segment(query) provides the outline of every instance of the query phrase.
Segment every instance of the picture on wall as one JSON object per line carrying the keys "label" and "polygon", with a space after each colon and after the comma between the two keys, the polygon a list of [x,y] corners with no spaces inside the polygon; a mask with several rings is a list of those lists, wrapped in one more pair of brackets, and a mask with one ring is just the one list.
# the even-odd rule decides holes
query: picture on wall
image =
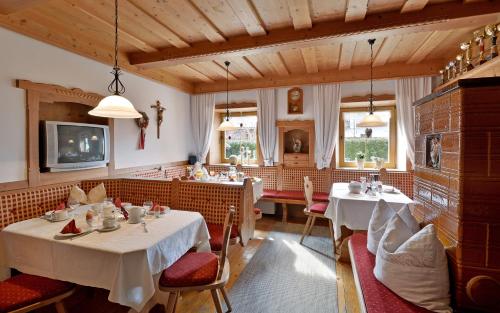
{"label": "picture on wall", "polygon": [[441,156],[442,152],[441,145],[441,134],[426,135],[426,167],[438,170],[441,168]]}

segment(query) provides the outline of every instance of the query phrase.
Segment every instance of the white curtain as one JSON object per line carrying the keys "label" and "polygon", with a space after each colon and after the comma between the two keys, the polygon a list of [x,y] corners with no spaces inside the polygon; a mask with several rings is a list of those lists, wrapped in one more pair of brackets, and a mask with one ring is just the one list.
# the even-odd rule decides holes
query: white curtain
{"label": "white curtain", "polygon": [[322,85],[313,85],[313,102],[314,110],[315,132],[315,159],[317,168],[321,169],[329,167],[331,162],[337,140],[339,125],[338,126],[341,100],[341,89],[340,84],[322,84]]}
{"label": "white curtain", "polygon": [[431,77],[419,77],[415,78],[408,78],[398,79],[396,82],[396,86],[395,91],[397,112],[398,126],[401,132],[407,141],[407,155],[410,160],[413,168],[415,160],[415,147],[414,140],[415,133],[414,122],[415,116],[413,104],[416,100],[423,98],[431,93]]}
{"label": "white curtain", "polygon": [[277,109],[276,107],[277,99],[276,89],[259,89],[257,92],[257,123],[259,140],[264,162],[264,166],[274,166],[274,157],[276,145],[277,130],[276,125]]}
{"label": "white curtain", "polygon": [[215,98],[215,94],[201,94],[197,95],[192,95],[191,98],[190,108],[192,131],[195,148],[195,153],[198,161],[205,163],[210,146],[213,129]]}

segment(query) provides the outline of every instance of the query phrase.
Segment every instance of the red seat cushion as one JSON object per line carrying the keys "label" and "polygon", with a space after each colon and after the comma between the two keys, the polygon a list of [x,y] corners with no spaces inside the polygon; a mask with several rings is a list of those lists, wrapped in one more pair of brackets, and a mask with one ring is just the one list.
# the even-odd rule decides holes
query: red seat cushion
{"label": "red seat cushion", "polygon": [[278,195],[277,197],[282,199],[297,200],[305,200],[304,192],[302,191],[278,191]]}
{"label": "red seat cushion", "polygon": [[[223,240],[223,231],[224,225],[222,224],[207,223],[208,230],[211,238],[209,242],[211,247],[212,252],[213,251],[220,251],[222,250]],[[230,240],[238,237],[239,236],[237,226],[236,228],[234,224],[231,228]]]}
{"label": "red seat cushion", "polygon": [[311,207],[310,205],[309,211],[313,213],[324,214],[326,210],[328,205],[327,203],[320,202],[318,203],[314,203]]}
{"label": "red seat cushion", "polygon": [[375,264],[375,255],[371,254],[367,249],[367,235],[356,233],[351,236],[350,242],[353,254],[354,263],[358,276],[367,312],[369,313],[390,312],[406,313],[407,312],[431,312],[407,301],[398,296],[376,279],[373,273],[373,269]]}
{"label": "red seat cushion", "polygon": [[4,281],[0,282],[0,312],[9,312],[26,306],[43,300],[49,299],[62,294],[72,289],[74,285],[70,283],[51,279],[43,277],[26,274],[19,274]]}
{"label": "red seat cushion", "polygon": [[317,192],[318,193],[313,193],[313,201],[322,202],[329,202],[329,193]]}
{"label": "red seat cushion", "polygon": [[167,287],[180,287],[204,285],[214,282],[217,276],[218,268],[218,258],[215,254],[208,252],[201,252],[199,253],[187,253],[172,265],[163,271],[159,281],[160,285]]}
{"label": "red seat cushion", "polygon": [[275,190],[264,190],[263,194],[263,198],[276,198],[277,196],[277,191]]}

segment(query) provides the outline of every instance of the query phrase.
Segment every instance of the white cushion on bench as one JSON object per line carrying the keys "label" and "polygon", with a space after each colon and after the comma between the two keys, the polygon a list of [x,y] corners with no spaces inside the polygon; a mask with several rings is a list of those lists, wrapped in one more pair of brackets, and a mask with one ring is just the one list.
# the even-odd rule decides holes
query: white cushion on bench
{"label": "white cushion on bench", "polygon": [[399,215],[395,214],[391,219],[381,240],[377,251],[374,274],[377,279],[399,296],[416,305],[435,312],[452,312],[450,307],[449,276],[446,255],[443,245],[437,237],[434,225],[430,224],[415,234]]}

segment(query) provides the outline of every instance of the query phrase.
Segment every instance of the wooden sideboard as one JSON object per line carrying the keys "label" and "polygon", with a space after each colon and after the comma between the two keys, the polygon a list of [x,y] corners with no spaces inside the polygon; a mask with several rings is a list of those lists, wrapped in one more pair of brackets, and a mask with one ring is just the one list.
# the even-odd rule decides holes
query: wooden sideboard
{"label": "wooden sideboard", "polygon": [[[451,277],[451,290],[453,305],[459,312],[474,310],[493,312],[500,312],[500,218],[500,201],[498,196],[500,188],[500,77],[460,80],[453,86],[415,102],[415,146],[414,199],[416,203],[414,214],[421,222],[435,224],[440,238],[447,248]],[[440,140],[440,166],[432,167],[432,159],[427,154],[431,149],[432,143],[427,141],[437,135]]]}
{"label": "wooden sideboard", "polygon": [[[277,125],[279,132],[279,163],[291,167],[314,167],[315,162],[314,159],[315,132],[314,127],[314,121],[307,120],[305,121],[277,121],[276,125]],[[294,151],[294,144],[297,139],[300,143],[300,152]]]}

